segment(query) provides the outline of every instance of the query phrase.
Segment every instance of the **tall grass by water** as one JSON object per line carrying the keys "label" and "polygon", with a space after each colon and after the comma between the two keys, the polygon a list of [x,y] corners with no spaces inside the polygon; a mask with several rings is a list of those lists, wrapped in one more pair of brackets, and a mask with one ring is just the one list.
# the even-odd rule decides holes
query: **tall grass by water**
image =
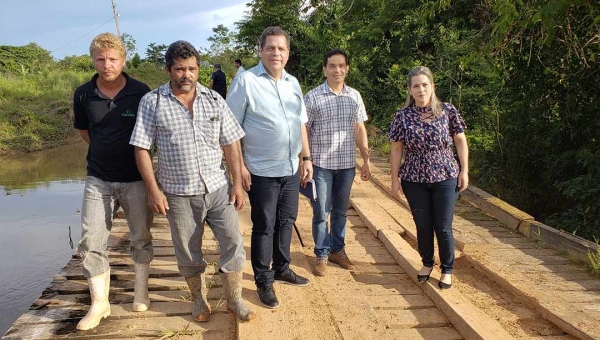
{"label": "tall grass by water", "polygon": [[68,137],[74,133],[72,126],[73,119],[72,108],[72,96],[76,87],[90,79],[93,73],[84,71],[64,70],[57,69],[53,70],[42,69],[36,72],[22,72],[24,74],[0,73],[0,154],[12,151],[33,151],[63,144]]}

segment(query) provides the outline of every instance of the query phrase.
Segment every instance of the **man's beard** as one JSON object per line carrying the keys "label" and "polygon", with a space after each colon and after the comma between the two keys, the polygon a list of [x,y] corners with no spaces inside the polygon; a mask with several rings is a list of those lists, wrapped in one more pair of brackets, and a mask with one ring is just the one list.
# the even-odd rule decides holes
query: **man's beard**
{"label": "man's beard", "polygon": [[[179,86],[179,88],[181,91],[188,92],[192,91],[193,87],[193,82],[190,80],[192,79],[183,79],[180,83]],[[186,80],[190,82],[188,83],[183,83],[184,80]]]}

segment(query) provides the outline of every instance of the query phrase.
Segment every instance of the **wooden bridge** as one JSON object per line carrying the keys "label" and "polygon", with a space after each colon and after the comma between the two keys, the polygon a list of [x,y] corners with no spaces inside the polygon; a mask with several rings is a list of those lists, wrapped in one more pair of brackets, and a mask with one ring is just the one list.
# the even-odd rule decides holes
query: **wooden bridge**
{"label": "wooden bridge", "polygon": [[244,235],[248,260],[245,270],[243,296],[260,317],[249,323],[239,323],[235,317],[227,312],[218,275],[213,275],[220,248],[207,227],[203,249],[209,262],[209,297],[214,311],[209,322],[200,324],[190,318],[191,301],[185,280],[178,273],[167,220],[156,216],[153,230],[155,255],[150,274],[149,287],[152,304],[149,312],[132,312],[134,274],[128,243],[128,229],[124,219],[116,219],[109,241],[111,265],[110,300],[113,314],[92,331],[75,331],[75,325],[86,314],[90,302],[87,283],[82,274],[80,259],[74,258],[55,276],[53,281],[25,314],[18,319],[2,339],[129,339],[133,338],[164,339],[408,339],[452,340],[457,339],[532,339],[549,340],[600,339],[600,278],[589,274],[582,263],[588,251],[596,251],[597,245],[559,232],[535,221],[529,216],[475,188],[462,195],[456,207],[454,225],[457,253],[452,289],[441,291],[437,288],[438,270],[428,283],[416,284],[416,275],[421,265],[416,249],[416,229],[405,201],[396,201],[389,194],[389,167],[387,160],[374,158],[373,163],[373,179],[364,183],[357,177],[353,187],[346,240],[349,257],[358,265],[355,271],[346,271],[330,263],[326,277],[315,277],[310,273],[313,262],[311,224],[312,212],[308,201],[302,198],[292,246],[292,266],[295,271],[312,279],[309,287],[275,286],[282,307],[272,310],[261,307],[257,299],[249,258],[251,225],[248,207],[240,212],[240,227]]}

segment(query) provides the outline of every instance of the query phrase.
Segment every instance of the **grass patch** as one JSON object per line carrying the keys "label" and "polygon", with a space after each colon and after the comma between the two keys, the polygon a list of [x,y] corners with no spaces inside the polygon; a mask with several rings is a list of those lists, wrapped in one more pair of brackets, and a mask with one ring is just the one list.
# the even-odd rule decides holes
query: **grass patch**
{"label": "grass patch", "polygon": [[189,330],[190,324],[187,325],[179,329],[171,329],[166,327],[160,326],[160,329],[155,331],[157,336],[159,340],[170,339],[176,339],[183,336],[197,336],[207,331],[203,329],[199,330]]}
{"label": "grass patch", "polygon": [[77,71],[54,70],[49,72],[18,75],[5,73],[0,75],[0,154],[16,151],[30,152],[59,145],[75,133],[72,127],[73,119],[71,104],[73,93],[76,87],[90,79],[93,73]]}
{"label": "grass patch", "polygon": [[369,142],[370,148],[376,151],[382,156],[389,156],[389,155],[391,151],[391,143],[388,138],[387,135],[383,134],[374,134],[370,136],[369,137]]}
{"label": "grass patch", "polygon": [[[45,68],[42,72],[0,73],[0,155],[15,152],[27,152],[40,150],[64,144],[71,136],[76,136],[76,132],[73,127],[73,115],[72,106],[73,94],[76,88],[90,80],[95,72],[87,71],[52,68]],[[163,68],[150,64],[144,63],[136,69],[125,70],[128,74],[154,88],[167,82],[169,78]]]}
{"label": "grass patch", "polygon": [[[588,257],[590,261],[589,268],[590,272],[595,275],[600,276],[600,248],[598,248],[595,252],[593,251],[588,251]],[[598,244],[600,240],[597,238],[593,238],[597,245]]]}

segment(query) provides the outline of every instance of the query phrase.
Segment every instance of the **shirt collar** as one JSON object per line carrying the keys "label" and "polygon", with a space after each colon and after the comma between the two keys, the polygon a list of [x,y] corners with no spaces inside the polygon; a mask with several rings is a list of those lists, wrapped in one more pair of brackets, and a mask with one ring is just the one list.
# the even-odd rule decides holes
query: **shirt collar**
{"label": "shirt collar", "polygon": [[[172,89],[170,85],[170,82],[167,83],[160,86],[159,91],[161,95],[169,96],[170,95],[175,96],[172,91]],[[198,97],[201,95],[209,93],[209,89],[196,82],[196,97]]]}
{"label": "shirt collar", "polygon": [[[126,82],[123,88],[118,94],[125,95],[135,94],[135,91],[131,85],[130,79],[129,75],[125,72],[121,72],[121,73],[125,78]],[[97,82],[96,82],[99,77],[99,73],[95,73],[91,80],[91,86],[89,94],[94,95],[101,97],[103,97],[104,96],[100,96],[100,90],[98,89]]]}
{"label": "shirt collar", "polygon": [[[332,93],[336,95],[337,95],[331,88],[327,82],[326,80],[321,86],[322,92],[325,94]],[[344,85],[340,94],[347,94],[348,92],[348,90],[346,85],[344,82]]]}
{"label": "shirt collar", "polygon": [[[266,70],[263,64],[261,60],[257,66],[258,74],[260,76],[265,75],[269,77],[271,77]],[[289,80],[289,74],[283,68],[281,78],[283,80]]]}

